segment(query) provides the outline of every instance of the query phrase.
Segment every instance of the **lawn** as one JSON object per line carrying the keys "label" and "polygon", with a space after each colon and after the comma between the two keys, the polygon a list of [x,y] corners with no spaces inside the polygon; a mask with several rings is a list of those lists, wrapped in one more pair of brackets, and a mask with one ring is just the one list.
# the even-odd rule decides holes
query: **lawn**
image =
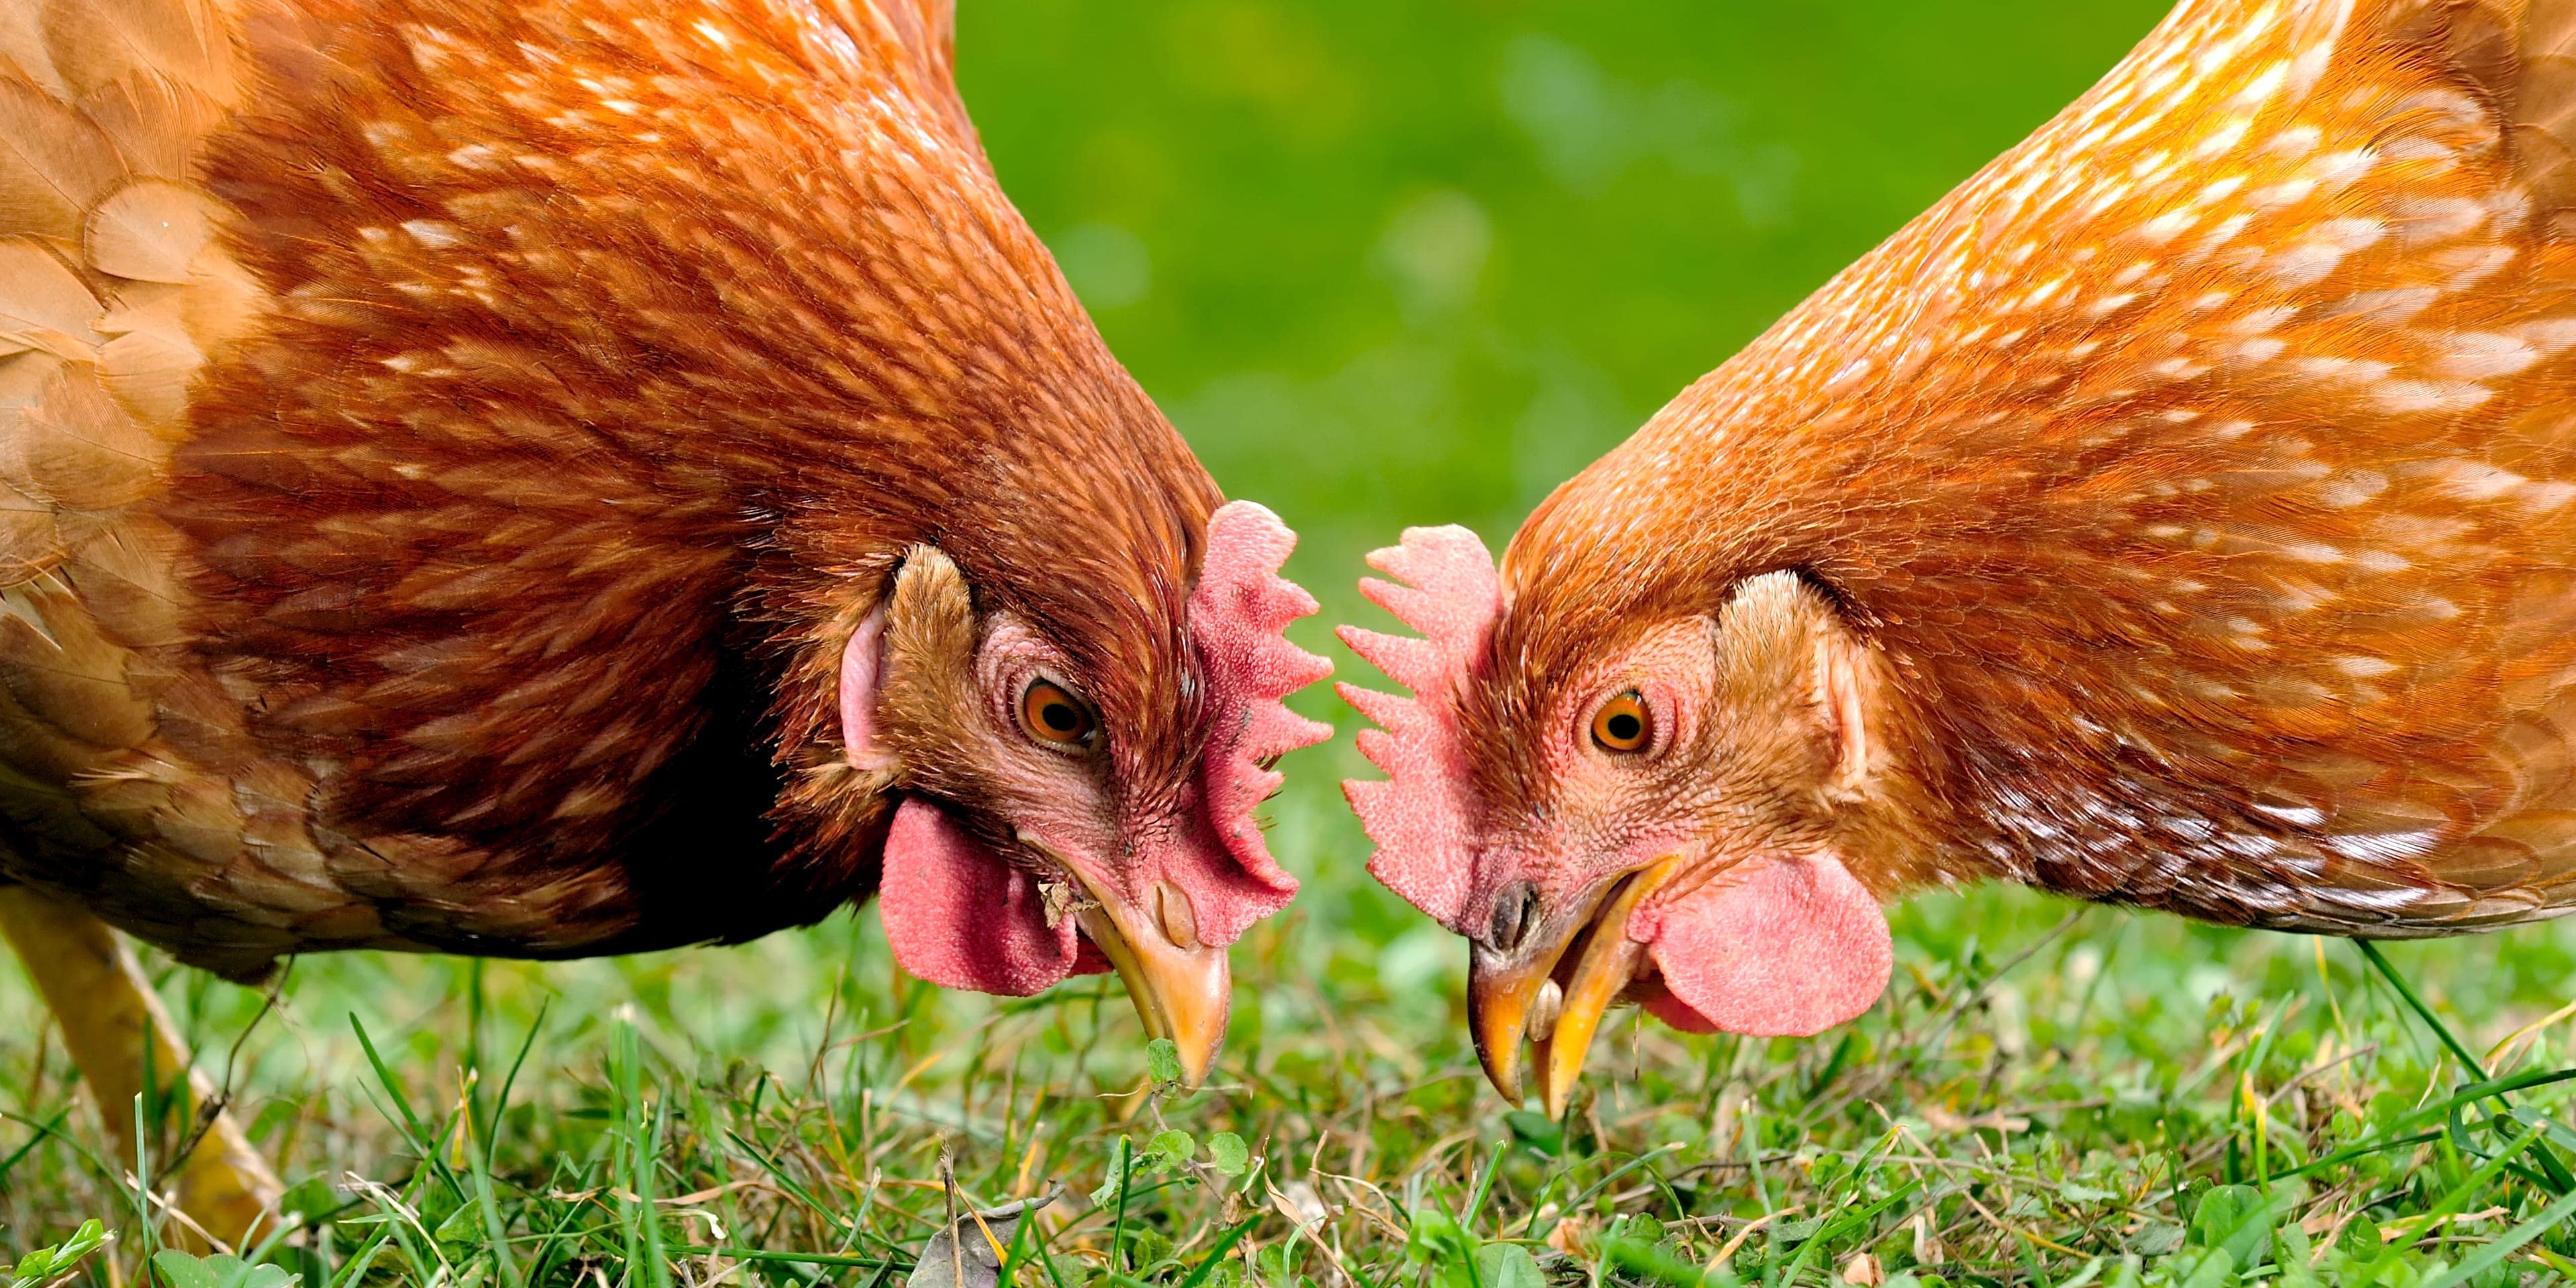
{"label": "lawn", "polygon": [[[1596,1047],[1591,1088],[1562,1126],[1506,1109],[1481,1079],[1461,1028],[1464,948],[1365,879],[1366,846],[1331,784],[1364,768],[1348,746],[1356,718],[1320,688],[1297,701],[1344,734],[1291,760],[1272,841],[1306,892],[1237,947],[1234,1027],[1210,1086],[1186,1095],[1167,1085],[1114,983],[1083,979],[1023,1003],[945,994],[898,975],[870,910],[746,946],[557,965],[360,955],[297,961],[274,998],[153,962],[200,1055],[291,1183],[305,1231],[258,1276],[171,1260],[171,1287],[647,1288],[898,1284],[946,1214],[942,1157],[968,1202],[1068,1192],[1012,1235],[1008,1273],[1018,1285],[1516,1288],[1555,1283],[2497,1284],[2574,1278],[2576,1135],[2563,1126],[2576,927],[2384,948],[2210,928],[1989,889],[1927,896],[1896,912],[1897,982],[1863,1021],[1808,1042],[1681,1038],[1623,1012]],[[2080,91],[2156,20],[2153,3],[1655,0],[1624,3],[965,0],[960,75],[999,172],[1126,358],[1232,493],[1266,500],[1306,534],[1292,569],[1328,606],[1299,636],[1358,674],[1323,622],[1355,615],[1357,555],[1408,523],[1465,521],[1499,544],[1532,502],[1841,266]],[[0,965],[0,1261],[60,1242],[93,1217],[115,1237],[76,1265],[20,1264],[19,1284],[135,1284],[160,1226],[97,1151],[104,1136],[15,966]]]}

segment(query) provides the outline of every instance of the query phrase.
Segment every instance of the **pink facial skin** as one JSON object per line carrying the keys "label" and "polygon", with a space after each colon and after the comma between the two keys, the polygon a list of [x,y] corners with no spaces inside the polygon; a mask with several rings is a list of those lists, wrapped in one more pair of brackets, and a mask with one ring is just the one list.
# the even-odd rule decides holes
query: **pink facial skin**
{"label": "pink facial skin", "polygon": [[[1679,874],[1628,916],[1628,938],[1642,944],[1663,982],[1653,1011],[1677,1029],[1804,1037],[1859,1016],[1884,991],[1893,959],[1886,918],[1849,870],[1799,837],[1755,837],[1709,824],[1759,787],[1727,772],[1729,736],[1709,688],[1719,666],[1713,622],[1694,618],[1667,624],[1573,685],[1551,719],[1543,765],[1554,796],[1484,847],[1478,873],[1485,906],[1512,880],[1536,884],[1543,908],[1574,904],[1588,890],[1674,854]],[[1639,752],[1609,752],[1592,739],[1592,714],[1618,693],[1636,693],[1651,716],[1651,740]]]}
{"label": "pink facial skin", "polygon": [[[1059,881],[1052,905],[1034,869],[1011,861],[935,802],[911,796],[901,804],[887,842],[879,910],[898,963],[915,976],[945,987],[1012,996],[1033,995],[1076,973],[1105,972],[1109,964],[1080,939],[1076,921],[1061,910],[1084,895],[1076,884]],[[973,755],[996,798],[1026,803],[1015,822],[1096,883],[1108,877],[1097,859],[1116,823],[1087,757],[1036,746],[1020,730],[1010,704],[1033,678],[1063,674],[1062,656],[1015,619],[997,614],[979,646],[974,669],[985,703]],[[844,660],[844,732],[872,727],[877,674],[861,653],[864,624]],[[853,740],[848,755],[863,767],[892,762],[882,748]]]}
{"label": "pink facial skin", "polygon": [[[1855,1017],[1882,993],[1892,962],[1892,942],[1876,899],[1812,836],[1751,830],[1782,811],[1744,808],[1788,780],[1826,777],[1829,746],[1783,750],[1764,725],[1718,703],[1712,687],[1722,671],[1720,623],[1690,618],[1657,629],[1574,684],[1549,719],[1543,775],[1555,787],[1542,808],[1523,813],[1483,851],[1479,884],[1485,897],[1520,879],[1535,884],[1543,907],[1574,904],[1584,893],[1668,856],[1679,856],[1675,876],[1631,913],[1625,933],[1647,949],[1661,986],[1640,989],[1677,1028],[1768,1036],[1806,1036]],[[1652,718],[1649,745],[1635,752],[1611,752],[1592,738],[1592,717],[1611,697],[1636,692]],[[1813,760],[1782,776],[1781,757]]]}

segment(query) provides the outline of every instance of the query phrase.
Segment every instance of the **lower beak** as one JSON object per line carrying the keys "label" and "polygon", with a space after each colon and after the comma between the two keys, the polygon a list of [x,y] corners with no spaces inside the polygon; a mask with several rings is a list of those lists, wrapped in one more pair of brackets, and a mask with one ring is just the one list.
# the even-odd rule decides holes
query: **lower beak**
{"label": "lower beak", "polygon": [[1521,1103],[1520,1055],[1525,1038],[1540,1075],[1542,1099],[1549,1118],[1561,1118],[1580,1075],[1602,1015],[1627,986],[1646,950],[1625,933],[1633,909],[1665,884],[1679,864],[1679,856],[1668,856],[1610,885],[1594,897],[1596,910],[1580,910],[1514,962],[1491,962],[1482,950],[1472,954],[1469,993],[1470,1028],[1490,1081],[1509,1102]]}
{"label": "lower beak", "polygon": [[1083,931],[1111,962],[1128,991],[1149,1037],[1170,1039],[1177,1048],[1185,1086],[1195,1088],[1202,1082],[1223,1040],[1230,1009],[1230,977],[1227,950],[1197,942],[1188,896],[1168,883],[1158,883],[1146,893],[1151,911],[1084,881],[1093,902],[1078,913]]}

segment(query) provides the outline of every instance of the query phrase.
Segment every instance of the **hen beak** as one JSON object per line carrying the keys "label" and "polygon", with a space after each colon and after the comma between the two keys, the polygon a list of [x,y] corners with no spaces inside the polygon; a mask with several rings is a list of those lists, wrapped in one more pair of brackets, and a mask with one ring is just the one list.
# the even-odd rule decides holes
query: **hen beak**
{"label": "hen beak", "polygon": [[1168,1038],[1176,1045],[1186,1088],[1201,1084],[1223,1040],[1230,1009],[1230,973],[1226,948],[1201,943],[1196,937],[1194,911],[1185,893],[1169,882],[1159,882],[1146,893],[1147,909],[1095,884],[1071,864],[1063,865],[1084,884],[1091,901],[1078,912],[1081,927],[1117,970],[1150,1038]]}
{"label": "hen beak", "polygon": [[1516,953],[1496,953],[1479,944],[1472,953],[1468,996],[1471,1031],[1490,1082],[1509,1102],[1521,1104],[1521,1048],[1526,1037],[1540,1075],[1542,1100],[1549,1118],[1561,1118],[1580,1075],[1603,1013],[1627,986],[1646,950],[1625,933],[1634,908],[1664,885],[1679,864],[1679,856],[1669,856],[1608,884],[1566,914],[1536,928]]}

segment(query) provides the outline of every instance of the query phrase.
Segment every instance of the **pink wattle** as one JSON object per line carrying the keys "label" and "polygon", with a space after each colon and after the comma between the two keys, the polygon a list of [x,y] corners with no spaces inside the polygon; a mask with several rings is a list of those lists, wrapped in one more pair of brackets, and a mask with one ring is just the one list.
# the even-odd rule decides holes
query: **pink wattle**
{"label": "pink wattle", "polygon": [[1830,859],[1757,858],[1745,861],[1673,905],[1640,911],[1630,922],[1630,936],[1647,943],[1670,998],[1650,1001],[1649,1011],[1687,1031],[1724,1031],[1756,1036],[1810,1036],[1862,1014],[1883,992],[1892,967],[1892,941],[1878,901],[1840,864]]}
{"label": "pink wattle", "polygon": [[908,973],[941,986],[1009,996],[1035,995],[1075,972],[1092,973],[1108,967],[1095,953],[1084,953],[1073,917],[1049,927],[1036,882],[958,826],[933,803],[910,797],[898,809],[886,844],[879,902],[881,919],[898,964]]}

